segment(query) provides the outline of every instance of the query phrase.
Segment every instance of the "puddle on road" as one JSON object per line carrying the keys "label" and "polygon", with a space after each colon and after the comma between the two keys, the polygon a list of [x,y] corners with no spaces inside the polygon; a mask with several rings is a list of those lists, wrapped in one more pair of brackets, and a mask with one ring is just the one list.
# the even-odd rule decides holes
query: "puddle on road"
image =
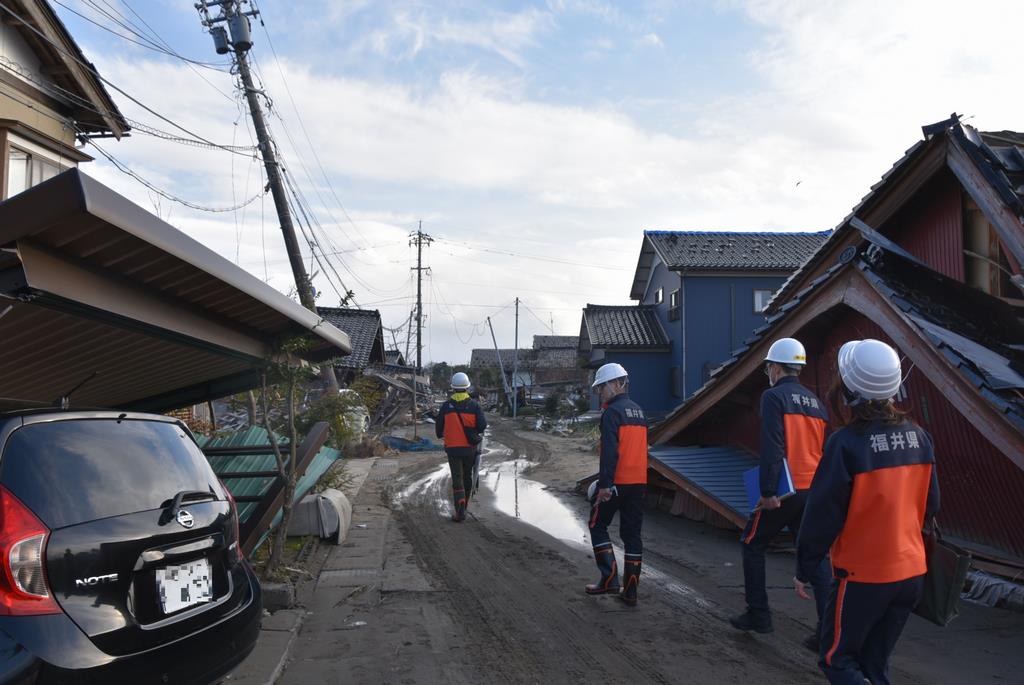
{"label": "puddle on road", "polygon": [[[495,508],[502,513],[514,517],[580,549],[590,550],[589,531],[583,510],[575,510],[564,503],[541,483],[525,478],[520,474],[534,463],[517,457],[512,449],[499,443],[487,440],[481,460],[480,487],[493,493]],[[445,463],[403,490],[399,496],[400,500],[426,496],[435,498],[440,512],[447,516],[451,514],[450,485],[442,482],[450,478],[449,466]],[[714,611],[714,604],[692,587],[679,582],[679,578],[669,575],[646,562],[643,573],[646,580],[656,584],[673,596],[683,605],[694,605],[704,610]],[[615,544],[617,558],[624,558],[621,545]]]}
{"label": "puddle on road", "polygon": [[[480,475],[481,487],[489,490],[495,495],[495,505],[498,510],[525,522],[558,539],[586,546],[589,533],[582,519],[582,514],[572,510],[540,483],[525,478],[520,474],[533,463],[521,458],[506,459],[512,455],[512,450],[497,444],[489,462],[485,453]],[[506,460],[494,461],[505,456]]]}

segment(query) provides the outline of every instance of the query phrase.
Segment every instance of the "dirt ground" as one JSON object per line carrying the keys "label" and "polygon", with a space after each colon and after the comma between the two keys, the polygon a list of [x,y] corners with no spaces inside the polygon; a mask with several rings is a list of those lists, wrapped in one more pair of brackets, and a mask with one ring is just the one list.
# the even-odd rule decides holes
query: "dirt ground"
{"label": "dirt ground", "polygon": [[[798,601],[789,585],[793,555],[783,552],[769,555],[769,594],[776,615],[773,635],[744,634],[731,628],[726,618],[744,608],[737,534],[649,509],[644,528],[645,554],[639,606],[631,609],[611,596],[587,597],[582,586],[596,579],[586,528],[587,504],[573,490],[577,480],[597,470],[592,441],[513,429],[511,421],[495,420],[478,491],[466,523],[452,523],[447,463],[439,452],[400,456],[396,476],[362,496],[378,498],[365,509],[388,519],[380,593],[343,592],[328,601],[333,618],[324,635],[335,636],[363,624],[357,641],[305,633],[308,667],[290,666],[283,682],[307,683],[318,677],[348,677],[346,682],[551,683],[676,683],[823,683],[813,655],[799,644],[814,626],[813,603]],[[938,683],[1019,682],[1024,668],[1024,615],[966,605],[962,617],[944,630],[913,617],[894,657],[892,677],[896,683]]]}

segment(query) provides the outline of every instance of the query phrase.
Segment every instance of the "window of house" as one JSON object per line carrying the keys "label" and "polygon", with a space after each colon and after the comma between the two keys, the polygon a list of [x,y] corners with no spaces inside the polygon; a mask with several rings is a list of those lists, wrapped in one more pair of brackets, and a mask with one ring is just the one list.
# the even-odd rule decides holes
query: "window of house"
{"label": "window of house", "polygon": [[10,197],[30,188],[58,174],[61,170],[58,164],[50,160],[12,146],[9,150],[8,161],[7,190],[6,197]]}
{"label": "window of house", "polygon": [[679,303],[679,289],[670,292],[668,317],[669,321],[675,321],[679,320],[681,315]]}
{"label": "window of house", "polygon": [[654,304],[661,304],[663,301],[663,288],[658,288],[654,294]]}
{"label": "window of house", "polygon": [[755,289],[753,292],[753,309],[754,313],[759,313],[765,310],[774,292],[773,290],[763,289]]}

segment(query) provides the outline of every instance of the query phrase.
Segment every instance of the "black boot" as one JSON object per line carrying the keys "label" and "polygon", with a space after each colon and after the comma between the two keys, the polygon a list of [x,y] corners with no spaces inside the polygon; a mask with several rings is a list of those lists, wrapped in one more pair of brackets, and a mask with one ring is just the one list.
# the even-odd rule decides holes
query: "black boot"
{"label": "black boot", "polygon": [[598,583],[585,585],[586,594],[598,594],[615,593],[619,591],[618,571],[613,548],[610,544],[604,547],[594,549],[594,558],[602,577]]}
{"label": "black boot", "polygon": [[745,613],[732,617],[728,620],[735,628],[746,631],[753,631],[759,633],[769,633],[773,632],[772,620],[770,612],[766,611],[754,611],[749,609]]}
{"label": "black boot", "polygon": [[632,559],[626,558],[625,563],[623,580],[624,586],[619,596],[621,600],[629,606],[636,606],[638,601],[638,584],[641,571],[642,561],[639,559]]}

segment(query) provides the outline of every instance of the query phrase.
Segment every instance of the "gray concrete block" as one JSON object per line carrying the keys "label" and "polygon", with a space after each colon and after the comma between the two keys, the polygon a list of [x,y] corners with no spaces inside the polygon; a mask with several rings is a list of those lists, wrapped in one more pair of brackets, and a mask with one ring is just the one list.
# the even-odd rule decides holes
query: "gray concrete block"
{"label": "gray concrete block", "polygon": [[284,609],[289,609],[295,606],[295,589],[291,584],[285,583],[262,582],[261,584],[263,593],[263,604],[264,608],[272,613]]}

